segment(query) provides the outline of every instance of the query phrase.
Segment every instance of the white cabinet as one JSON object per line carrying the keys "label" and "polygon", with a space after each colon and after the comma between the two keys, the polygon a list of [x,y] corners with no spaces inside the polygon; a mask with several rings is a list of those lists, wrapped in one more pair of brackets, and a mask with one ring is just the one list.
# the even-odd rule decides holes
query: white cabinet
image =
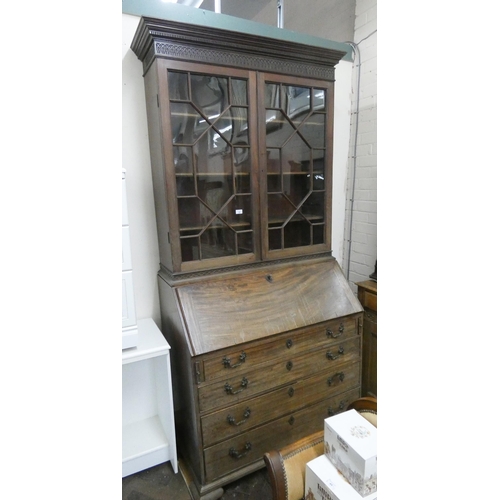
{"label": "white cabinet", "polygon": [[131,258],[129,228],[127,203],[126,184],[126,172],[122,168],[122,350],[137,346],[138,336],[138,332],[135,309],[135,303],[133,285],[132,260]]}
{"label": "white cabinet", "polygon": [[170,460],[174,473],[178,471],[174,421],[170,360],[170,347],[153,320],[149,318],[138,320],[138,340],[137,347],[122,351],[122,477],[132,474]]}

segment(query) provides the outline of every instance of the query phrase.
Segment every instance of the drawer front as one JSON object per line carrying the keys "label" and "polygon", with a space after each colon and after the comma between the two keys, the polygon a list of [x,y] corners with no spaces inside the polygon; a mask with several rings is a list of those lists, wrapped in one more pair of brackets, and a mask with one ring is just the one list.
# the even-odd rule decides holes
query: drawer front
{"label": "drawer front", "polygon": [[310,327],[278,335],[274,341],[256,342],[246,346],[229,350],[221,351],[216,355],[204,357],[202,363],[205,382],[227,377],[236,373],[245,372],[257,366],[276,358],[281,360],[284,356],[297,355],[307,352],[313,348],[332,345],[338,341],[357,335],[357,321],[360,315],[341,318]]}
{"label": "drawer front", "polygon": [[[360,362],[339,365],[335,370],[327,370],[306,379],[289,384],[281,388],[221,410],[212,413],[201,418],[201,422],[204,447],[210,446],[218,442],[228,439],[241,433],[326,398],[331,397],[357,387],[361,384],[361,377]],[[341,411],[345,406],[341,406],[331,411]],[[346,404],[344,400],[339,403]]]}
{"label": "drawer front", "polygon": [[348,392],[324,400],[316,404],[273,421],[218,444],[204,449],[206,481],[212,481],[222,476],[262,459],[264,453],[270,450],[279,448],[324,428],[324,419],[332,414],[331,409],[339,407],[343,401],[345,406],[360,396],[360,389],[356,388]]}
{"label": "drawer front", "polygon": [[374,311],[377,311],[377,295],[368,291],[364,291],[363,297],[361,301],[362,304],[364,308],[370,309]]}
{"label": "drawer front", "polygon": [[328,369],[334,369],[345,362],[360,360],[361,341],[360,337],[355,337],[348,340],[335,343],[328,347],[317,350],[295,357],[291,355],[276,359],[253,370],[205,385],[198,387],[200,413],[204,413],[217,408],[232,405],[256,395],[295,381],[308,377],[318,372]]}

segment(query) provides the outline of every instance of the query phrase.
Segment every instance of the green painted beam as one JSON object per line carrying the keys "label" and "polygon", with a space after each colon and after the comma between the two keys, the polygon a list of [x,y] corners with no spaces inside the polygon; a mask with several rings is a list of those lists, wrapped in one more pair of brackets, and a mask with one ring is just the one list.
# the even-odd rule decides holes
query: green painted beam
{"label": "green painted beam", "polygon": [[272,26],[214,12],[156,0],[122,0],[122,12],[126,14],[170,20],[189,24],[205,26],[254,35],[280,40],[298,43],[346,52],[343,60],[353,61],[352,47],[348,44],[332,41]]}

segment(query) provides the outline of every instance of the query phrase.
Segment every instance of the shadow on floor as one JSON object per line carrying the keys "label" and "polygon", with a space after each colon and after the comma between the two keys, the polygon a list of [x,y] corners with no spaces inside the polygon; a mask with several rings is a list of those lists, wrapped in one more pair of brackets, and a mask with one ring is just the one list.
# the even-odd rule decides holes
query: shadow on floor
{"label": "shadow on floor", "polygon": [[[175,475],[169,461],[167,462],[124,478],[122,480],[122,500],[191,500],[191,496],[180,471]],[[224,487],[224,493],[220,500],[238,499],[245,500],[272,500],[271,488],[266,469],[263,468]]]}

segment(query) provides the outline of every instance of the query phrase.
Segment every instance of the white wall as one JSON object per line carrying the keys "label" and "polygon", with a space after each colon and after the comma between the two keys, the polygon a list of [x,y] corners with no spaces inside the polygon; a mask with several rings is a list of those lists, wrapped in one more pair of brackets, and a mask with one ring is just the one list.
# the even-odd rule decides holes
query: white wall
{"label": "white wall", "polygon": [[342,267],[343,260],[345,215],[346,211],[346,188],[350,134],[351,104],[351,84],[353,63],[348,61],[340,61],[335,70],[335,101],[334,134],[333,179],[332,220],[332,254]]}
{"label": "white wall", "polygon": [[[122,151],[123,166],[127,171],[127,189],[136,311],[137,319],[152,317],[160,326],[160,311],[156,276],[159,269],[159,256],[150,162],[144,89],[142,73],[142,64],[130,49],[130,45],[140,18],[122,13],[122,75],[123,79],[122,96],[123,147]],[[342,263],[345,206],[345,197],[349,142],[349,126],[351,103],[352,62],[341,61],[336,69],[334,143],[333,214],[332,227],[332,245],[333,255]]]}
{"label": "white wall", "polygon": [[142,72],[142,64],[134,53],[129,49],[140,18],[136,16],[122,14],[122,163],[127,172],[127,191],[133,274],[137,319],[152,317],[157,324],[161,326],[158,291],[156,277],[159,267],[159,255],[149,150],[145,96]]}
{"label": "white wall", "polygon": [[[358,46],[361,58],[355,58],[352,84],[353,93],[349,171],[347,182],[347,206],[345,224],[345,236],[343,262],[342,267],[350,282],[354,283],[368,279],[369,274],[373,272],[377,256],[377,34],[373,33],[377,28],[377,0],[357,0],[354,41]],[[357,64],[361,61],[359,115],[357,139],[356,165],[354,165],[354,146],[356,115]],[[355,181],[354,198],[352,193],[354,166],[355,166]],[[350,198],[354,199],[352,213]]]}

